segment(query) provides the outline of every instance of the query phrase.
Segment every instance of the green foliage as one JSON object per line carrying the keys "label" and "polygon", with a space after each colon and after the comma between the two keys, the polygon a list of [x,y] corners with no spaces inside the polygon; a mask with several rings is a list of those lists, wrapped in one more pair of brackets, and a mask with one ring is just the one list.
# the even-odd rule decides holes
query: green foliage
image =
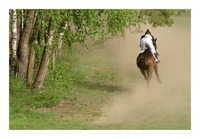
{"label": "green foliage", "polygon": [[48,80],[48,84],[46,85],[49,85],[50,88],[51,86],[54,87],[59,86],[59,88],[71,89],[71,88],[73,85],[73,78],[72,78],[68,75],[71,69],[69,68],[71,68],[70,65],[67,65],[63,66],[62,64],[58,63],[56,63],[56,69],[52,71],[50,71]]}
{"label": "green foliage", "polygon": [[105,10],[106,18],[107,16],[106,22],[107,20],[108,33],[111,33],[112,37],[113,36],[117,34],[124,35],[124,32],[125,28],[130,28],[132,26],[136,26],[138,21],[137,19],[136,12],[135,10],[131,10],[124,9],[120,10]]}
{"label": "green foliage", "polygon": [[[71,9],[69,10],[38,10],[38,17],[41,24],[41,32],[43,31],[47,33],[48,30],[44,29],[50,24],[51,24],[57,28],[57,35],[56,39],[58,39],[59,33],[64,32],[64,40],[68,47],[71,47],[73,43],[77,42],[83,45],[85,42],[88,36],[96,40],[104,39],[109,36],[114,36],[118,34],[123,36],[125,28],[129,28],[134,27],[143,23],[148,23],[153,25],[154,27],[159,26],[171,26],[173,23],[173,16],[178,16],[185,12],[185,10],[143,10],[121,9]],[[67,28],[64,30],[64,26],[67,22]],[[50,19],[50,23],[49,20],[47,20]]]}
{"label": "green foliage", "polygon": [[154,27],[161,26],[171,26],[174,22],[174,16],[179,16],[184,13],[188,11],[186,10],[176,10],[166,9],[168,10],[160,9],[162,10],[156,9],[157,10],[153,9],[149,9],[151,10],[139,10],[138,13],[139,18],[141,22],[142,23],[146,23],[150,24]]}

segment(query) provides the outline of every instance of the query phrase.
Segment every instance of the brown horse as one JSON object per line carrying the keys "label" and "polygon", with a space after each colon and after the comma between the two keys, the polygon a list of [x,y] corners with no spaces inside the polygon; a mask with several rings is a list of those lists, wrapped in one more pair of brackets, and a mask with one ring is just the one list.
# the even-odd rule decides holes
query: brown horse
{"label": "brown horse", "polygon": [[[156,63],[152,53],[151,53],[150,49],[147,48],[144,53],[140,53],[137,58],[137,65],[144,77],[147,82],[148,86],[152,77],[153,71],[154,70],[157,77],[158,82],[161,83],[160,77],[159,76],[157,63]],[[154,41],[156,41],[155,39]]]}

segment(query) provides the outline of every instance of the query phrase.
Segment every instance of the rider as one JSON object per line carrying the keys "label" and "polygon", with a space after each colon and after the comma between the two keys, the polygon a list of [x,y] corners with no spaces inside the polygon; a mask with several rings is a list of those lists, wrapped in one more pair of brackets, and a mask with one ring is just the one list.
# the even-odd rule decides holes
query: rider
{"label": "rider", "polygon": [[141,52],[139,53],[143,53],[146,49],[147,46],[150,50],[152,54],[155,59],[156,63],[159,63],[160,61],[158,58],[158,54],[155,49],[154,42],[152,41],[156,41],[149,30],[148,28],[144,35],[141,36],[140,42]]}

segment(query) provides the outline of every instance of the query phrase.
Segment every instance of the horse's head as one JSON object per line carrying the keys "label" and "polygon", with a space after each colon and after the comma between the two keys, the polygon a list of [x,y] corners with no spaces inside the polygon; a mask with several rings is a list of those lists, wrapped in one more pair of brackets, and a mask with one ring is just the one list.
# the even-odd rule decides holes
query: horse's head
{"label": "horse's head", "polygon": [[147,34],[151,35],[151,33],[148,28],[146,32],[145,31],[145,36]]}

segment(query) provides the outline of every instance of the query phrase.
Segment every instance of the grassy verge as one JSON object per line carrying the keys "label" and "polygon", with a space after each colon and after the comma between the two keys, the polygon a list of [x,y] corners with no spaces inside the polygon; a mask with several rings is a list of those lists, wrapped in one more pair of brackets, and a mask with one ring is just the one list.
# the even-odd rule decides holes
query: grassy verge
{"label": "grassy verge", "polygon": [[98,56],[94,56],[88,57],[87,51],[86,53],[77,55],[63,55],[59,57],[56,67],[54,71],[49,72],[48,77],[42,89],[32,90],[27,89],[22,80],[18,79],[14,77],[10,76],[10,101],[10,115],[10,129],[90,129],[95,126],[91,126],[91,122],[93,121],[101,115],[101,107],[113,96],[119,93],[124,88],[116,83],[117,78],[114,70],[104,65]]}

